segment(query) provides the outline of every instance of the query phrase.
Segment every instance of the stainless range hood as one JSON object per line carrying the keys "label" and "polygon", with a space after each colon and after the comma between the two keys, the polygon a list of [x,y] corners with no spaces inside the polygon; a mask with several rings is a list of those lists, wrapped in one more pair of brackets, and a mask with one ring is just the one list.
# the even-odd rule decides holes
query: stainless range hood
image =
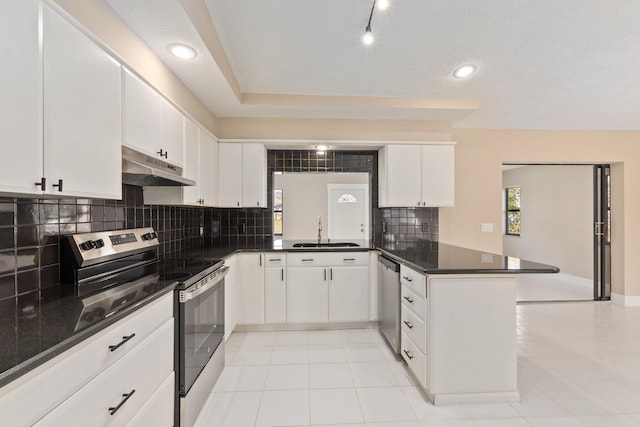
{"label": "stainless range hood", "polygon": [[182,177],[182,168],[170,164],[160,159],[149,156],[126,147],[122,147],[123,162],[122,165],[122,182],[126,184],[141,186],[193,186],[197,183],[190,179]]}

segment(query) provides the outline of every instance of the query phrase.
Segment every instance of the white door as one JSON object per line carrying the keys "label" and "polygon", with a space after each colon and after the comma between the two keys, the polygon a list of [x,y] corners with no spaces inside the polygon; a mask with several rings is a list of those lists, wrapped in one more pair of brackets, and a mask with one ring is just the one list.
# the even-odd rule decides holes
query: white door
{"label": "white door", "polygon": [[369,240],[369,189],[367,184],[328,184],[328,237],[333,240],[362,239]]}
{"label": "white door", "polygon": [[286,279],[284,267],[267,267],[265,270],[265,323],[286,323]]}
{"label": "white door", "polygon": [[240,207],[242,198],[242,145],[239,143],[221,143],[218,147],[218,203],[220,207]]}
{"label": "white door", "polygon": [[329,322],[335,322],[368,321],[370,304],[369,290],[370,286],[369,281],[369,266],[359,266],[357,267],[331,267],[329,275],[330,277],[329,290]]}
{"label": "white door", "polygon": [[287,323],[324,323],[328,322],[328,277],[327,268],[321,267],[289,267],[286,271],[287,275],[286,300],[286,317]]}

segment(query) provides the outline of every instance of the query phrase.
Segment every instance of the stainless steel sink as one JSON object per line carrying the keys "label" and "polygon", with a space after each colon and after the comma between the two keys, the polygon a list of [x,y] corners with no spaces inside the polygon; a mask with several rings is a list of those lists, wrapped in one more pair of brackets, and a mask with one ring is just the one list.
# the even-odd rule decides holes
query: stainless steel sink
{"label": "stainless steel sink", "polygon": [[359,247],[360,245],[350,242],[335,242],[333,243],[297,243],[293,244],[293,248],[330,248],[351,247]]}

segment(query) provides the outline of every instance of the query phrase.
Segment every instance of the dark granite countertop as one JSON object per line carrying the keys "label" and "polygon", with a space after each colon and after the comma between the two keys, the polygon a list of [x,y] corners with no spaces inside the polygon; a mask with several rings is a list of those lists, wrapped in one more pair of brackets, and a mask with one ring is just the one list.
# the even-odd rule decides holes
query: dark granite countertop
{"label": "dark granite countertop", "polygon": [[368,241],[354,241],[359,247],[329,248],[294,248],[293,244],[299,242],[313,242],[263,239],[251,242],[190,250],[187,256],[191,258],[216,259],[226,258],[239,251],[357,251],[378,250],[401,263],[429,274],[506,274],[529,273],[556,273],[560,271],[557,267],[516,258],[431,241],[421,240],[406,242],[393,242],[377,245]]}
{"label": "dark granite countertop", "polygon": [[556,273],[560,271],[557,267],[516,258],[430,241],[416,241],[403,243],[386,243],[376,248],[384,254],[395,259],[401,263],[428,274],[506,274],[529,273]]}
{"label": "dark granite countertop", "polygon": [[38,297],[31,295],[0,301],[0,387],[5,385],[125,317],[154,300],[174,289],[175,282],[165,281],[159,283],[157,289],[154,293],[99,322],[82,329],[76,330],[83,307],[82,298],[76,296],[64,285],[41,290]]}
{"label": "dark granite countertop", "polygon": [[[42,290],[39,297],[21,297],[0,302],[0,387],[22,375],[128,315],[162,295],[173,290],[175,283],[167,282],[161,284],[158,291],[135,304],[122,310],[105,320],[76,332],[76,326],[83,306],[81,299],[59,287]],[[293,241],[264,239],[251,242],[188,250],[182,253],[183,257],[193,259],[224,259],[239,251],[359,251],[378,250],[403,264],[429,274],[472,274],[557,273],[559,269],[552,266],[431,241],[417,241],[376,245],[368,241],[353,241],[358,247],[304,248],[294,248],[293,244],[301,241]]]}

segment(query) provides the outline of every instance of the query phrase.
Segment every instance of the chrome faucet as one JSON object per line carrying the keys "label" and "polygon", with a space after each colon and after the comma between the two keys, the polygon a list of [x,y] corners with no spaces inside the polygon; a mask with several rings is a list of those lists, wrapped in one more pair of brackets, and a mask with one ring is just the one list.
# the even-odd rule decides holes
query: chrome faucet
{"label": "chrome faucet", "polygon": [[322,243],[321,242],[321,235],[322,227],[321,216],[318,216],[318,244]]}

